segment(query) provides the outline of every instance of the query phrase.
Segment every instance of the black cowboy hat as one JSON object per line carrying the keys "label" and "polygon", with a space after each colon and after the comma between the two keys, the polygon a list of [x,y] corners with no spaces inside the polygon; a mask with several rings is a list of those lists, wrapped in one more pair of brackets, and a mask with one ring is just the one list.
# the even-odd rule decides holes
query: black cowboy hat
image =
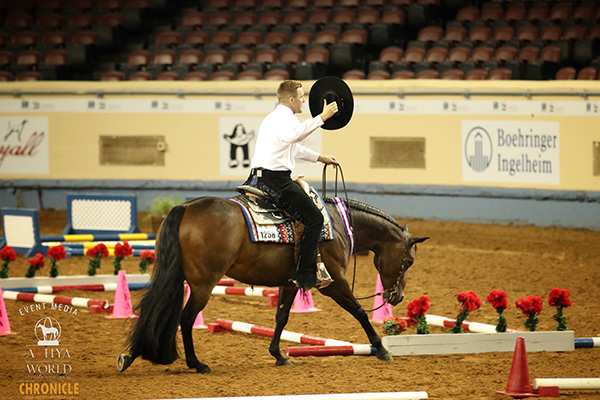
{"label": "black cowboy hat", "polygon": [[345,126],[350,120],[352,116],[354,107],[353,96],[351,91],[347,84],[342,79],[332,76],[329,76],[318,79],[312,86],[309,93],[309,107],[313,117],[319,114],[323,111],[323,101],[324,99],[329,103],[336,100],[338,107],[338,112],[332,117],[326,121],[322,127],[323,129],[332,130],[339,129]]}

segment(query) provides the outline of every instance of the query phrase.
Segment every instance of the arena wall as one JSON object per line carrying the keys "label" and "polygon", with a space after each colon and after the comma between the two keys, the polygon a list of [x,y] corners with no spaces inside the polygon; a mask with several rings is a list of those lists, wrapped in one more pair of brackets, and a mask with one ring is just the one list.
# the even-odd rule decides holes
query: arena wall
{"label": "arena wall", "polygon": [[[321,130],[309,139],[308,146],[323,153],[336,155],[342,166],[350,197],[370,203],[398,217],[449,220],[567,226],[600,230],[600,83],[593,81],[452,81],[396,80],[392,81],[348,81],[354,93],[354,115],[348,126],[336,131]],[[76,192],[136,193],[140,210],[145,210],[153,197],[170,193],[184,197],[207,195],[233,196],[235,187],[248,176],[244,153],[251,157],[260,120],[276,105],[275,92],[278,82],[256,81],[248,82],[16,82],[0,83],[0,205],[30,208],[64,208],[66,193]],[[320,189],[321,165],[298,163],[296,171]],[[329,191],[333,190],[333,170],[329,170]],[[309,117],[308,103],[300,120]],[[308,93],[312,82],[303,83]]]}

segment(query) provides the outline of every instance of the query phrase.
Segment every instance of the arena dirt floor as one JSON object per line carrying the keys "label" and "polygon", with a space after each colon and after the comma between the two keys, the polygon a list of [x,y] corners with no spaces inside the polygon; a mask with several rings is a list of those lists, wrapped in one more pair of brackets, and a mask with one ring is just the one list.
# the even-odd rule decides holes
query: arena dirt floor
{"label": "arena dirt floor", "polygon": [[[55,317],[62,325],[61,343],[68,343],[72,372],[60,381],[79,384],[79,394],[62,397],[77,399],[149,399],[403,391],[426,391],[431,399],[501,399],[496,390],[505,390],[514,352],[432,356],[396,356],[391,363],[364,356],[307,357],[293,359],[294,366],[276,367],[268,351],[268,338],[239,333],[210,333],[205,330],[195,330],[194,337],[200,360],[210,365],[215,373],[208,375],[196,374],[187,368],[183,358],[168,366],[154,365],[139,359],[123,374],[116,371],[116,356],[124,351],[124,342],[132,320],[110,320],[79,307],[77,315],[49,310],[20,314],[29,303],[6,300],[6,309],[14,335],[0,338],[0,399],[41,398],[63,398],[59,396],[32,396],[19,394],[20,383],[52,381],[30,379],[26,366],[30,348],[35,345],[34,325],[43,316]],[[414,236],[431,236],[430,240],[419,246],[417,259],[409,274],[405,301],[393,308],[394,316],[405,316],[408,301],[424,294],[431,299],[431,314],[454,317],[460,308],[456,296],[459,292],[475,291],[483,301],[482,308],[471,313],[469,320],[493,324],[497,315],[485,298],[493,288],[508,292],[510,307],[506,312],[509,327],[522,330],[525,317],[514,305],[517,299],[530,295],[541,296],[544,301],[538,331],[555,330],[554,309],[547,305],[548,293],[555,287],[570,290],[573,306],[564,311],[576,337],[600,336],[600,232],[584,230],[401,220],[409,223]],[[366,343],[366,336],[356,321],[329,299],[314,292],[314,303],[322,312],[292,315],[286,330],[357,343]],[[528,353],[527,358],[531,378],[568,378],[600,377],[600,347],[559,353],[551,352]],[[213,296],[203,313],[205,323],[224,318],[266,326],[274,326],[275,309],[268,307],[266,299],[235,296]],[[370,255],[358,256],[355,294],[359,297],[374,294],[377,274]],[[66,223],[65,212],[41,211],[40,215],[41,235],[59,235]],[[62,276],[86,274],[88,260],[84,256],[59,261]],[[566,391],[560,393],[566,399],[600,399],[600,390]],[[114,300],[114,293],[69,291],[62,295]],[[28,262],[22,255],[9,266],[11,277],[24,276]],[[133,257],[123,261],[128,275],[138,273],[138,261]],[[99,274],[112,273],[112,258],[104,259]],[[140,214],[141,231],[150,232],[150,226]],[[432,327],[432,333],[448,333],[449,329]],[[131,293],[134,304],[139,300],[141,293],[137,291]],[[372,308],[373,300],[364,300],[364,308]],[[37,275],[47,275],[50,269],[46,266]],[[382,324],[374,324],[377,331],[382,333]],[[413,326],[405,334],[417,333]],[[179,348],[184,347],[178,335]]]}

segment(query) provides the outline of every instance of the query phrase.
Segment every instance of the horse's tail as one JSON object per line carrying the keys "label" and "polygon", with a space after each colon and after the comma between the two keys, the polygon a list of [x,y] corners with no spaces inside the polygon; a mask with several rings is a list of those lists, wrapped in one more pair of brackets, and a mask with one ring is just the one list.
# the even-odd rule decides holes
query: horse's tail
{"label": "horse's tail", "polygon": [[171,364],[179,357],[176,344],[176,336],[182,313],[184,288],[183,284],[184,278],[182,263],[182,257],[179,238],[179,226],[186,209],[185,205],[178,205],[172,209],[162,224],[157,247],[155,265],[150,285],[137,308],[139,314],[139,318],[132,331],[129,340],[130,355],[134,360],[137,356],[156,364]]}

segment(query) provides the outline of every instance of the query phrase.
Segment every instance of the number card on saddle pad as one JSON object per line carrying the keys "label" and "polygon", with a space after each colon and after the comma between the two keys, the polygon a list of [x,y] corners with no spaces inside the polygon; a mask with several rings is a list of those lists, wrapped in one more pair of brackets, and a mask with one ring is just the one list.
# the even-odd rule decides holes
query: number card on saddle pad
{"label": "number card on saddle pad", "polygon": [[[276,207],[267,199],[255,196],[239,195],[230,199],[240,206],[247,223],[252,241],[254,242],[291,243],[295,243],[296,225],[296,221]],[[320,210],[323,216],[324,222],[321,234],[321,240],[332,240],[334,235],[330,217],[323,200],[314,188],[310,187],[310,196]]]}

